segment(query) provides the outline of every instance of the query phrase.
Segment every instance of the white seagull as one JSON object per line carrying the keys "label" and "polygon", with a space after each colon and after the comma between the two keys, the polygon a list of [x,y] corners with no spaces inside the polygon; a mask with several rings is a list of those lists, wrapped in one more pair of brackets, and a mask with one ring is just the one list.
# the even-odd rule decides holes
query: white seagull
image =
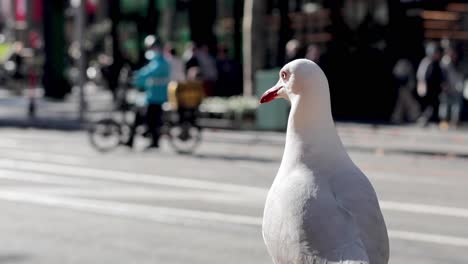
{"label": "white seagull", "polygon": [[348,155],[337,133],[331,113],[330,97],[327,78],[319,66],[310,60],[298,59],[287,64],[280,71],[278,83],[263,94],[260,103],[266,103],[277,98],[283,98],[292,102],[287,128],[285,148],[280,168],[268,193],[264,211],[262,232],[268,251],[276,264],[311,264],[334,263],[365,264],[387,264],[389,257],[389,245],[387,232],[376,194],[369,180],[353,162]]}

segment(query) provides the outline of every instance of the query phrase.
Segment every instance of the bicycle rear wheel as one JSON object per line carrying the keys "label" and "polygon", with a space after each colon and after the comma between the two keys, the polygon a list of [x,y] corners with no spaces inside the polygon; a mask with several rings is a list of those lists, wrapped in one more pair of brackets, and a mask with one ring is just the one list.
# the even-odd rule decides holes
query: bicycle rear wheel
{"label": "bicycle rear wheel", "polygon": [[189,154],[193,152],[198,146],[201,140],[201,128],[200,128],[189,123],[182,123],[184,124],[173,126],[169,126],[167,133],[169,137],[169,142],[172,147],[176,151],[181,154]]}
{"label": "bicycle rear wheel", "polygon": [[120,124],[114,120],[110,118],[106,118],[91,124],[88,129],[88,134],[91,145],[96,149],[101,152],[107,152],[114,149],[122,143],[122,128]]}

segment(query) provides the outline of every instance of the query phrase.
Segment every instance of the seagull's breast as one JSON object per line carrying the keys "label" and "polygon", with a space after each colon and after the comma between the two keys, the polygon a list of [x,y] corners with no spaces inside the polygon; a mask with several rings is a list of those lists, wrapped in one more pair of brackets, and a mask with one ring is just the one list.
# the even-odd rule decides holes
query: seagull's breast
{"label": "seagull's breast", "polygon": [[318,255],[322,256],[358,239],[358,231],[351,214],[338,204],[330,187],[326,177],[316,177],[313,172],[303,166],[286,173],[280,170],[268,194],[263,217],[263,236],[270,254],[279,260],[294,260],[306,255],[311,256]]}

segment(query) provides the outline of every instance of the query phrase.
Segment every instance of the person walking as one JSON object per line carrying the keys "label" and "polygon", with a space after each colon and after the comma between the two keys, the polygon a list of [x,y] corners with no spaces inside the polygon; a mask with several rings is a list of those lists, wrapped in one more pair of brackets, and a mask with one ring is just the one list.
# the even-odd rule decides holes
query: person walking
{"label": "person walking", "polygon": [[437,43],[429,43],[426,48],[426,57],[421,62],[418,68],[417,75],[418,84],[417,89],[418,94],[422,99],[423,111],[418,121],[421,125],[425,126],[431,121],[437,122],[438,118],[439,98],[442,88],[445,84],[445,77],[442,70],[440,61],[441,59],[443,50]]}
{"label": "person walking", "polygon": [[205,44],[200,47],[196,57],[198,61],[204,84],[204,87],[206,96],[214,96],[214,90],[218,76],[218,72],[216,63],[216,59],[210,54],[208,46]]}
{"label": "person walking", "polygon": [[413,68],[410,61],[404,58],[397,61],[393,70],[393,74],[397,84],[398,90],[398,95],[395,107],[392,116],[392,122],[398,124],[404,121],[405,117],[410,122],[416,121],[419,115],[419,105],[413,96],[413,92],[416,84],[415,75]]}
{"label": "person walking", "polygon": [[161,48],[161,44],[158,39],[153,36],[148,36],[145,40],[145,46],[149,47],[153,54],[148,64],[136,72],[133,82],[138,89],[144,91],[145,95],[143,111],[137,111],[134,122],[131,128],[129,139],[126,145],[132,147],[137,127],[146,120],[150,134],[151,132],[152,142],[149,148],[158,148],[159,146],[160,129],[162,125],[162,117],[163,113],[162,104],[167,101],[167,88],[170,77],[170,65],[164,57]]}
{"label": "person walking", "polygon": [[459,53],[453,44],[448,44],[445,50],[445,54],[441,62],[443,71],[446,77],[446,84],[441,94],[440,100],[439,115],[441,119],[440,127],[443,129],[447,129],[451,126],[455,128],[458,124],[463,102],[463,97],[464,77],[460,65],[460,60]]}
{"label": "person walking", "polygon": [[242,70],[241,66],[236,61],[229,57],[227,47],[221,44],[218,48],[216,63],[218,74],[218,79],[216,83],[216,87],[214,95],[217,96],[227,97],[237,95],[241,93],[242,81],[241,74]]}
{"label": "person walking", "polygon": [[171,81],[182,82],[186,80],[185,74],[184,63],[181,58],[180,59],[177,55],[176,49],[170,44],[165,45],[165,53],[164,55],[170,66],[171,70],[170,79]]}
{"label": "person walking", "polygon": [[299,40],[295,39],[291,39],[286,43],[285,50],[285,58],[286,62],[290,62],[296,59],[298,59],[304,57],[303,49],[302,44]]}

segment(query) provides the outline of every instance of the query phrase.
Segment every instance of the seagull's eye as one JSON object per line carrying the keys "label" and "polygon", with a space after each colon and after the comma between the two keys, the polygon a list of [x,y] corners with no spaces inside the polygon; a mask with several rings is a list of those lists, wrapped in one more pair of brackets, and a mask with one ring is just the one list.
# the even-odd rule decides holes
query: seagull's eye
{"label": "seagull's eye", "polygon": [[287,73],[283,71],[282,73],[281,71],[281,78],[284,80],[288,79],[287,78]]}

